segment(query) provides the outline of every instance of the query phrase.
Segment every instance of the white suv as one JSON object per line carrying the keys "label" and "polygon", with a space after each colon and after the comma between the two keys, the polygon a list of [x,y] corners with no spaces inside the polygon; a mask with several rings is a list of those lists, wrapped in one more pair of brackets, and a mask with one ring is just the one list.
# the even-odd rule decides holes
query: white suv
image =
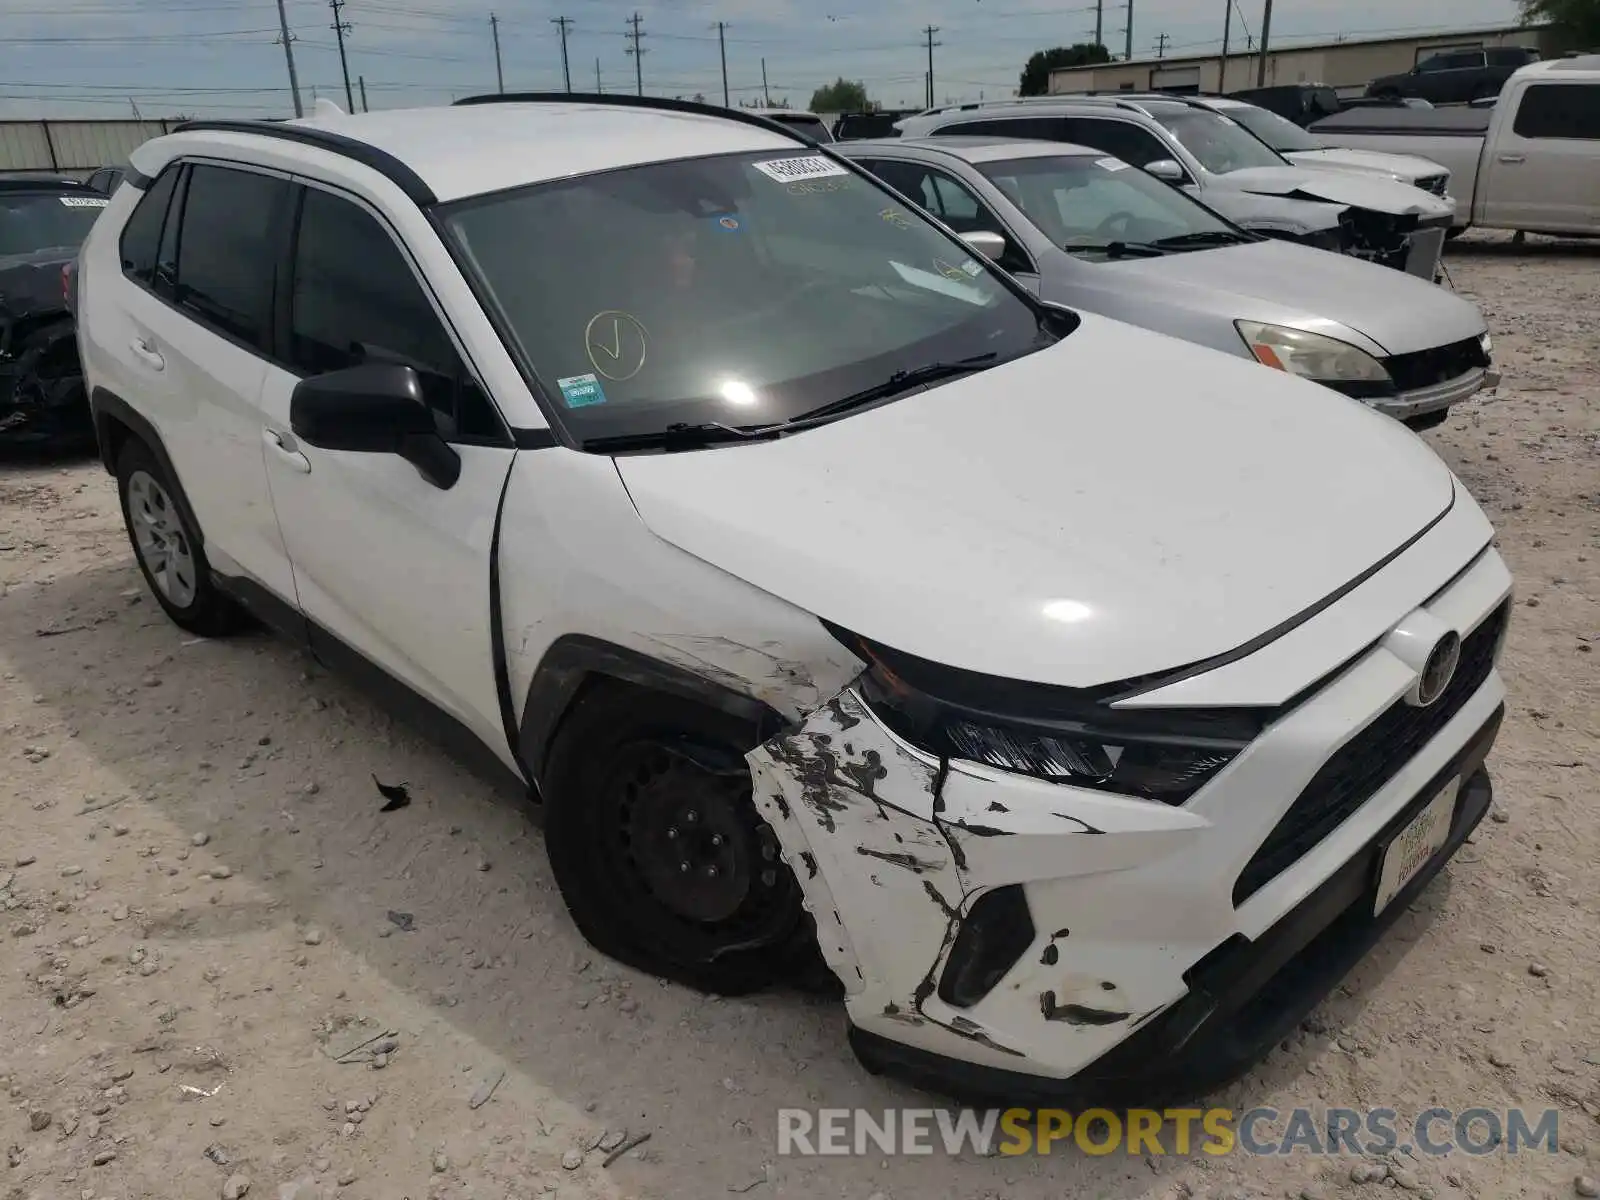
{"label": "white suv", "polygon": [[234,627],[241,606],[494,754],[543,798],[549,856],[576,924],[605,953],[703,988],[737,992],[803,972],[821,955],[843,986],[856,1050],[865,1063],[964,1094],[1021,1098],[1201,1087],[1241,1070],[1323,994],[1468,835],[1491,803],[1484,765],[1505,695],[1495,669],[1511,587],[1484,515],[1424,443],[1399,426],[1317,385],[1119,323],[1042,304],[853,165],[762,119],[675,101],[538,96],[284,123],[197,123],[145,144],[84,249],[80,279],[80,342],[105,465],[117,475],[135,553],[159,602],[181,627],[213,635]]}

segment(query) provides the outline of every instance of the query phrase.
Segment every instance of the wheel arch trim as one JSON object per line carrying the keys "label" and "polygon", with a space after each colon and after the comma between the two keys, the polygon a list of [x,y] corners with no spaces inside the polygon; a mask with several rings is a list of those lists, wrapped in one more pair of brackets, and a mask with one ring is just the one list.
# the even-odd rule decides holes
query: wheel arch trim
{"label": "wheel arch trim", "polygon": [[89,401],[100,461],[109,474],[116,476],[116,440],[112,436],[112,425],[120,425],[144,443],[166,475],[174,493],[174,500],[183,518],[193,532],[201,548],[206,544],[204,528],[191,506],[178,473],[159,433],[153,424],[122,398],[104,387],[98,386],[92,390]]}

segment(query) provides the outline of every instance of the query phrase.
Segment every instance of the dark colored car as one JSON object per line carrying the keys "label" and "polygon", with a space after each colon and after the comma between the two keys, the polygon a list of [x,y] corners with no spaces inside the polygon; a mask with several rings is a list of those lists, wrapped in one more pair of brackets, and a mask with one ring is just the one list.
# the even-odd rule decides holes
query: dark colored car
{"label": "dark colored car", "polygon": [[840,115],[834,129],[837,140],[846,141],[891,138],[899,136],[899,132],[894,125],[905,116],[912,115],[912,110],[874,110],[876,111],[845,113]]}
{"label": "dark colored car", "polygon": [[93,433],[79,362],[71,310],[72,268],[80,247],[108,198],[83,184],[52,179],[0,178],[0,443],[92,443]]}
{"label": "dark colored car", "polygon": [[1323,84],[1294,84],[1288,85],[1239,89],[1226,93],[1230,98],[1242,100],[1277,114],[1302,127],[1341,110],[1342,105],[1334,88]]}
{"label": "dark colored car", "polygon": [[1436,54],[1419,62],[1409,73],[1377,78],[1367,87],[1368,96],[1418,97],[1434,103],[1463,103],[1497,95],[1510,75],[1522,67],[1539,60],[1538,52],[1524,47],[1494,47],[1486,49],[1455,49]]}

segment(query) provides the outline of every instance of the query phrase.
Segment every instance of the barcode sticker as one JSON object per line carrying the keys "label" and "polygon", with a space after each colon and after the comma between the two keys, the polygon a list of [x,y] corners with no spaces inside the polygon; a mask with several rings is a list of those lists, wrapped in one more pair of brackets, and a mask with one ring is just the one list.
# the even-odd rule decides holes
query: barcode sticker
{"label": "barcode sticker", "polygon": [[1120,171],[1128,168],[1128,164],[1116,158],[1107,157],[1097,160],[1097,165],[1106,171],[1113,172]]}
{"label": "barcode sticker", "polygon": [[825,157],[819,155],[762,161],[751,164],[758,170],[777,182],[786,183],[830,176],[846,176],[850,172]]}
{"label": "barcode sticker", "polygon": [[62,206],[82,208],[103,208],[107,206],[108,200],[104,198],[69,196],[58,197]]}

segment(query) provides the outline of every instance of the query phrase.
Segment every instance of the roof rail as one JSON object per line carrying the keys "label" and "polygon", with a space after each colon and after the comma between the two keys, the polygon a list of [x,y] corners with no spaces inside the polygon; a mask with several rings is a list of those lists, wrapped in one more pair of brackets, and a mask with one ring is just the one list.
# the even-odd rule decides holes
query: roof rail
{"label": "roof rail", "polygon": [[411,201],[422,208],[437,204],[437,195],[409,166],[391,154],[367,143],[314,125],[250,120],[202,119],[182,123],[171,132],[225,132],[251,134],[320,148],[353,160],[382,174],[402,190]]}
{"label": "roof rail", "polygon": [[745,110],[692,101],[655,97],[620,94],[564,92],[524,92],[490,93],[464,97],[453,102],[457,106],[483,105],[502,103],[574,103],[650,109],[715,117],[751,125],[781,134],[808,146],[821,145],[794,127]]}

